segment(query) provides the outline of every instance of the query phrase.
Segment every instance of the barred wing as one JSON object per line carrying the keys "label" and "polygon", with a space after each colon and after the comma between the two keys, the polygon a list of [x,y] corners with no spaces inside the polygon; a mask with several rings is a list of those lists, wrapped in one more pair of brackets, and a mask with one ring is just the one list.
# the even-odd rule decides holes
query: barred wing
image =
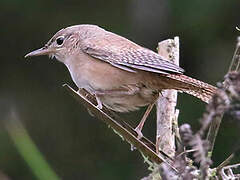
{"label": "barred wing", "polygon": [[137,70],[140,70],[152,72],[164,74],[178,73],[183,74],[184,70],[178,66],[166,60],[161,56],[154,52],[148,49],[142,47],[132,42],[127,39],[112,33],[109,33],[103,36],[87,39],[82,42],[80,46],[81,46],[82,51],[93,57],[98,59],[109,63],[116,67],[120,68],[127,71],[134,72]]}

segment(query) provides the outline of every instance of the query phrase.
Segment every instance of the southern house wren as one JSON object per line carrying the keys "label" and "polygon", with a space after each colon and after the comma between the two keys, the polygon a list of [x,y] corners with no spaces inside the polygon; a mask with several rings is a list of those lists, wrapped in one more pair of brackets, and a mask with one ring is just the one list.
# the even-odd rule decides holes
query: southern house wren
{"label": "southern house wren", "polygon": [[49,55],[50,58],[55,58],[67,66],[67,67],[75,84],[80,88],[84,88],[96,97],[98,103],[98,107],[101,108],[103,104],[108,108],[118,112],[124,112],[136,110],[140,107],[148,105],[154,102],[160,91],[164,89],[174,89],[182,91],[201,99],[203,101],[208,102],[216,91],[215,87],[187,76],[183,75],[184,70],[178,66],[168,61],[158,54],[114,33],[105,30],[95,25],[75,25],[60,30],[52,37],[44,47],[29,53],[24,57],[44,55]]}

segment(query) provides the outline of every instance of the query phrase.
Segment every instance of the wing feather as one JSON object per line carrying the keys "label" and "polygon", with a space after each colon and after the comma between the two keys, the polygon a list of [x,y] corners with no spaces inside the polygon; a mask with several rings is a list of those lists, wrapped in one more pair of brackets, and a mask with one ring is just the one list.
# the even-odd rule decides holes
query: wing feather
{"label": "wing feather", "polygon": [[[117,67],[130,72],[135,72],[136,69],[146,71],[164,74],[175,73],[183,73],[184,71],[182,68],[168,61],[158,54],[148,49],[142,47],[122,37],[112,33],[109,33],[104,36],[100,38],[98,37],[91,38],[84,40],[81,44],[81,50],[89,55],[98,59],[109,63],[116,67]],[[106,36],[110,34],[110,37]]]}

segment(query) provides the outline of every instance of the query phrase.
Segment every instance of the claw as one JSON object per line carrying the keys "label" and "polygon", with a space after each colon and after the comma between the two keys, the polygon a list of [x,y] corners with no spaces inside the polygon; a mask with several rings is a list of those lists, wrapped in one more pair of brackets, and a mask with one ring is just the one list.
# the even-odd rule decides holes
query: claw
{"label": "claw", "polygon": [[95,106],[99,109],[102,109],[103,105],[102,107],[102,102],[101,101],[97,95],[94,96],[96,96],[97,104],[99,105]]}
{"label": "claw", "polygon": [[143,135],[140,128],[138,127],[136,127],[135,130],[137,134],[137,139],[140,140],[143,136]]}
{"label": "claw", "polygon": [[99,109],[102,109],[102,104],[98,104],[96,107]]}

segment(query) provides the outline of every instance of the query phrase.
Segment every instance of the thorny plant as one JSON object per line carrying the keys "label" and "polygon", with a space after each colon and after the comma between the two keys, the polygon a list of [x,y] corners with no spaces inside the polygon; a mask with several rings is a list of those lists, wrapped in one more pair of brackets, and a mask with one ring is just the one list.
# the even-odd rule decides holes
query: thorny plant
{"label": "thorny plant", "polygon": [[[211,179],[240,179],[240,174],[234,174],[233,169],[240,168],[240,164],[231,165],[227,165],[234,155],[240,148],[236,149],[225,161],[216,168],[209,168],[212,163],[211,156],[217,132],[221,122],[222,117],[224,113],[231,115],[232,119],[239,121],[240,119],[240,73],[237,67],[235,71],[231,71],[226,75],[223,83],[219,83],[218,86],[219,88],[217,92],[214,96],[212,100],[207,106],[206,111],[203,115],[202,119],[200,120],[201,126],[200,130],[195,133],[193,133],[189,124],[185,124],[181,125],[179,129],[181,138],[181,142],[179,143],[173,165],[178,171],[178,172],[172,170],[169,166],[164,163],[162,163],[159,169],[161,175],[163,180],[167,180],[182,179],[186,180],[195,179],[202,179],[206,180]],[[239,64],[239,42],[237,48],[234,55],[233,60]],[[237,63],[232,62],[232,65]],[[232,67],[229,68],[233,70]],[[207,133],[208,128],[209,132]],[[188,158],[191,157],[192,159]]]}

